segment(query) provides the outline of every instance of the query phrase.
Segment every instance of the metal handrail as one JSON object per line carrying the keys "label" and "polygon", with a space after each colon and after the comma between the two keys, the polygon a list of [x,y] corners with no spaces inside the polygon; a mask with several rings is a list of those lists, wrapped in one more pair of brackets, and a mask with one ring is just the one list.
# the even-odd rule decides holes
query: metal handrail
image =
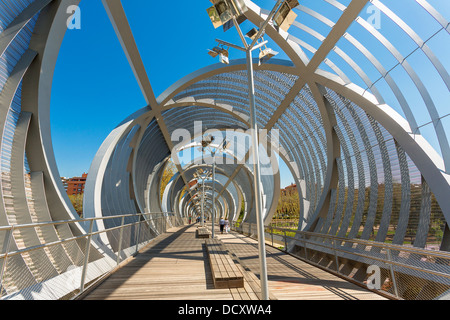
{"label": "metal handrail", "polygon": [[[274,229],[285,230],[291,232],[295,232],[296,234],[309,236],[314,237],[318,237],[325,238],[342,242],[350,242],[358,244],[362,244],[368,246],[377,247],[387,249],[405,251],[412,253],[419,254],[424,254],[431,255],[429,254],[437,255],[442,258],[450,259],[450,253],[441,251],[433,251],[425,249],[414,247],[408,247],[400,245],[378,242],[370,240],[356,239],[352,239],[325,234],[321,234],[312,232],[294,230],[286,228],[274,227],[270,227]],[[289,237],[295,240],[299,240],[291,237]]]}
{"label": "metal handrail", "polygon": [[94,217],[88,218],[72,219],[62,220],[43,222],[39,222],[27,224],[17,224],[6,226],[0,226],[0,231],[10,230],[14,228],[15,229],[27,228],[38,227],[49,225],[55,225],[67,223],[82,223],[87,221],[96,220],[100,220],[115,219],[124,217],[139,216],[153,215],[157,214],[168,215],[174,215],[174,212],[153,212],[149,213],[142,213],[126,214],[110,216],[102,217]]}
{"label": "metal handrail", "polygon": [[[0,260],[3,260],[0,269],[0,298],[3,294],[4,287],[3,284],[5,271],[9,257],[25,254],[33,251],[82,239],[86,239],[86,247],[84,251],[85,256],[82,268],[82,274],[79,291],[81,294],[85,289],[85,279],[87,270],[87,266],[89,262],[89,253],[91,245],[91,240],[93,236],[120,229],[119,247],[116,261],[117,265],[120,263],[122,243],[123,230],[128,227],[137,225],[146,222],[148,223],[153,220],[160,219],[164,222],[162,230],[158,230],[158,232],[164,232],[168,229],[166,220],[173,217],[178,218],[173,212],[152,212],[150,213],[145,213],[123,214],[114,216],[102,217],[98,217],[52,221],[13,225],[0,227],[0,232],[5,232],[4,252],[0,254]],[[74,223],[84,224],[88,227],[88,231],[82,229],[83,234],[55,241],[11,251],[9,251],[10,245],[12,241],[14,233],[17,230],[32,228],[37,228],[47,226],[51,226],[55,227],[62,224],[72,224]],[[93,226],[95,221],[113,219],[117,219],[121,219],[121,224],[107,229],[93,231]],[[135,255],[138,251],[140,244],[151,239],[145,239],[139,243],[139,228],[135,246]],[[137,221],[124,224],[126,218],[130,218],[135,216]],[[150,218],[154,218],[151,220],[146,220]]]}
{"label": "metal handrail", "polygon": [[[135,216],[137,217],[158,214],[165,214],[158,212],[156,213],[126,214],[122,215],[103,217],[99,217],[80,219],[66,220],[62,220],[51,222],[43,222],[27,224],[20,224],[8,226],[1,227],[0,231],[11,231],[18,230],[26,228],[34,228],[51,225],[52,226],[63,224],[77,223],[86,222],[90,222],[100,220],[104,220],[116,218],[122,218]],[[0,254],[0,259],[28,252],[68,242],[85,238],[91,236],[130,226],[135,225],[142,221],[138,221],[106,229],[93,232],[92,231],[82,235],[58,240],[53,242],[46,243],[13,251]],[[9,236],[12,237],[12,231]],[[174,214],[172,213],[165,213],[168,214]]]}
{"label": "metal handrail", "polygon": [[[359,239],[352,239],[335,236],[327,234],[322,234],[318,233],[295,230],[287,228],[268,226],[265,227],[268,228],[294,233],[298,235],[303,235],[307,236],[324,238],[341,242],[351,242],[356,244],[360,244],[368,246],[377,247],[384,249],[389,249],[393,250],[406,251],[411,253],[434,256],[438,258],[443,258],[450,259],[450,253],[442,251],[436,251],[430,250],[414,247],[409,247],[398,245],[367,240]],[[302,239],[298,239],[291,237],[287,237],[296,241],[305,241]],[[245,222],[240,225],[250,225],[253,223],[248,223]],[[316,245],[320,245],[320,243],[312,242],[307,242]]]}
{"label": "metal handrail", "polygon": [[[446,259],[450,262],[450,253],[441,251],[434,251],[425,249],[378,242],[369,240],[357,239],[350,239],[327,234],[321,234],[312,232],[302,231],[279,227],[270,226],[266,226],[267,232],[271,238],[273,247],[273,235],[279,235],[284,241],[284,249],[287,253],[287,244],[288,240],[302,243],[302,246],[305,250],[305,257],[298,257],[313,263],[308,257],[307,250],[312,250],[311,246],[327,248],[334,255],[336,270],[331,270],[340,274],[338,267],[338,260],[340,256],[337,252],[345,253],[377,261],[382,262],[389,267],[389,271],[393,282],[395,296],[399,297],[395,274],[394,273],[394,266],[400,267],[450,279],[450,274],[430,269],[422,268],[418,266],[405,264],[392,259],[392,250],[400,251],[418,255],[424,255],[428,257],[439,259]],[[341,244],[337,246],[337,243],[345,243],[352,244],[347,248],[353,248],[354,244],[362,245],[366,247],[375,247],[380,248],[380,252],[384,251],[387,258],[383,258],[368,254],[370,252],[365,250],[359,251],[346,250],[346,247]],[[235,231],[244,233],[244,227],[248,226],[248,230],[251,230],[252,223],[240,223],[238,229],[233,221],[232,226]],[[330,241],[328,243],[317,241],[312,241],[306,237],[326,239]],[[295,237],[287,236],[287,233],[295,233]],[[280,231],[285,234],[276,234],[274,230]]]}

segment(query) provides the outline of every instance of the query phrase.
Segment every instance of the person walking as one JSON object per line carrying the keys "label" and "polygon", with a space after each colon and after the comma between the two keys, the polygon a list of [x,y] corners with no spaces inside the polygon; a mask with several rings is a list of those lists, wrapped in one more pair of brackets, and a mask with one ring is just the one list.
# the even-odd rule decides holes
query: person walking
{"label": "person walking", "polygon": [[221,217],[219,221],[219,225],[221,234],[223,234],[224,227],[225,225],[225,221],[223,217]]}
{"label": "person walking", "polygon": [[225,220],[224,227],[226,233],[230,232],[229,231],[229,227],[230,229],[229,225],[229,221],[227,217]]}

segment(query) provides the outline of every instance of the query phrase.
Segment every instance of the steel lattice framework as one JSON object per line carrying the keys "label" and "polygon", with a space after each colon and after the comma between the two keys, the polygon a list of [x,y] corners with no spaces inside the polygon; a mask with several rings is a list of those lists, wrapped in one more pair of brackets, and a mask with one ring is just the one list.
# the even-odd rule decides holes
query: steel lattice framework
{"label": "steel lattice framework", "polygon": [[[299,230],[341,237],[405,245],[406,237],[413,233],[412,247],[425,248],[432,224],[438,224],[444,232],[440,242],[440,251],[450,251],[450,175],[450,156],[448,110],[450,79],[446,66],[448,53],[433,45],[433,39],[449,42],[450,24],[440,11],[446,4],[424,0],[407,0],[408,4],[421,13],[421,21],[403,21],[394,0],[320,0],[327,9],[322,12],[301,3],[294,11],[308,19],[297,19],[287,33],[269,24],[265,34],[288,56],[288,60],[273,59],[259,67],[255,59],[255,84],[258,127],[268,132],[260,135],[286,164],[295,180],[300,197]],[[176,82],[157,98],[154,94],[120,0],[102,0],[148,105],[137,111],[121,122],[106,139],[92,162],[85,191],[84,217],[108,217],[126,213],[173,212],[183,217],[198,211],[197,186],[189,186],[197,169],[211,167],[204,164],[176,165],[177,172],[161,196],[160,189],[161,179],[169,159],[176,156],[172,136],[181,127],[195,137],[195,122],[200,120],[205,128],[221,130],[249,128],[248,86],[246,60],[232,60],[229,65],[213,64]],[[0,83],[1,167],[0,226],[72,219],[77,216],[62,186],[52,148],[50,129],[50,94],[53,72],[66,27],[67,7],[79,4],[76,0],[13,0],[0,2]],[[256,222],[252,191],[252,175],[248,153],[241,155],[245,162],[218,164],[215,188],[207,182],[206,209],[210,213],[213,191],[218,213],[236,221],[244,199],[246,209],[245,222]],[[17,272],[9,275],[14,290],[62,275],[83,253],[80,245],[59,246],[36,259],[17,259],[14,263]],[[11,248],[29,247],[87,233],[86,226],[78,224],[69,228],[47,228],[42,234],[32,231],[15,236]],[[280,176],[276,169],[273,175],[263,175],[265,225],[269,224],[276,209],[280,193]],[[246,18],[256,26],[260,26],[270,12],[247,0]],[[117,245],[113,233],[94,243],[94,252],[98,257]],[[361,16],[370,8],[377,10],[387,27],[378,29]],[[99,219],[93,229],[100,230],[117,225],[120,221],[113,219],[105,223]],[[410,44],[408,48],[398,47],[390,35],[393,31]],[[427,22],[435,29],[429,34],[419,31],[419,24]],[[277,167],[277,157],[270,157],[268,168]],[[432,76],[433,89],[418,60]],[[291,245],[290,251],[302,251],[301,246]],[[196,146],[194,140],[181,148]],[[0,235],[0,247],[5,247],[4,239]]]}

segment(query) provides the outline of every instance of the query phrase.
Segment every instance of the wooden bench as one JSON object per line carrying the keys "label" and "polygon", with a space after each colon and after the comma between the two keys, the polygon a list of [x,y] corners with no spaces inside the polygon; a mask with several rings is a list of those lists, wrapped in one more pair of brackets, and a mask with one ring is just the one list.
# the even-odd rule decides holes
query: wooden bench
{"label": "wooden bench", "polygon": [[214,285],[216,289],[223,288],[244,288],[244,278],[242,273],[234,262],[231,257],[228,253],[224,248],[221,241],[217,239],[206,239],[205,242],[211,268]]}
{"label": "wooden bench", "polygon": [[197,238],[209,238],[211,233],[206,227],[198,227],[197,230]]}

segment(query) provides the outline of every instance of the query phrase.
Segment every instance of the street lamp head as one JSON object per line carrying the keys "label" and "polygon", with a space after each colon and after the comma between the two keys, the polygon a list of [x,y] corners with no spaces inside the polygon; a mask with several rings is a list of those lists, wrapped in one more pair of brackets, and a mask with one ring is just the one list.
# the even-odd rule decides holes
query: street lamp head
{"label": "street lamp head", "polygon": [[223,143],[222,144],[222,149],[225,150],[229,147],[230,143],[230,142],[224,139]]}
{"label": "street lamp head", "polygon": [[226,1],[224,0],[221,0],[213,2],[213,6],[207,9],[207,12],[215,29],[221,26],[232,18],[231,14],[231,10],[230,10]]}
{"label": "street lamp head", "polygon": [[217,46],[212,49],[208,49],[208,54],[212,57],[214,58],[218,56],[217,55],[221,52],[221,48]]}
{"label": "street lamp head", "polygon": [[261,50],[259,56],[259,65],[260,65],[266,62],[279,53],[275,51],[270,48],[265,47],[267,48]]}
{"label": "street lamp head", "polygon": [[219,60],[220,62],[225,64],[229,64],[229,60],[228,56],[229,56],[228,50],[221,46],[216,46],[212,49],[208,49],[208,53],[211,57],[215,58],[215,57],[219,56]]}
{"label": "street lamp head", "polygon": [[291,10],[299,5],[299,4],[298,0],[285,0],[274,17],[273,20],[275,26],[287,32],[290,27],[295,20],[297,16],[297,14]]}
{"label": "street lamp head", "polygon": [[252,28],[251,30],[246,33],[246,36],[251,39],[254,40],[258,32],[259,31],[255,28]]}
{"label": "street lamp head", "polygon": [[227,52],[226,50],[224,54],[223,52],[219,54],[219,61],[224,64],[229,64],[228,50]]}
{"label": "street lamp head", "polygon": [[[245,4],[244,0],[210,0],[213,6],[207,9],[208,14],[214,27],[216,28],[223,25],[229,21],[234,17],[239,19],[248,9]],[[227,27],[224,31],[230,29]]]}
{"label": "street lamp head", "polygon": [[202,147],[204,148],[210,145],[214,140],[215,139],[214,136],[209,135],[203,138],[201,144],[202,142]]}

